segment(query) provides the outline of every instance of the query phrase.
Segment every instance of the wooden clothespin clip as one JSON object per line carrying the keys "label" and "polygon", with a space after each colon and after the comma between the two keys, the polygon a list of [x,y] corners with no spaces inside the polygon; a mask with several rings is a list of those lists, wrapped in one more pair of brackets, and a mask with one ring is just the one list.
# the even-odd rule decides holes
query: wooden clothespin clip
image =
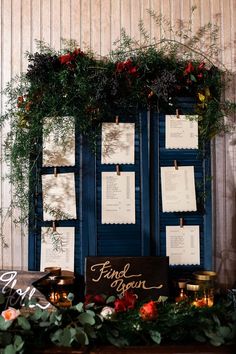
{"label": "wooden clothespin clip", "polygon": [[180,218],[180,228],[183,228],[183,218]]}
{"label": "wooden clothespin clip", "polygon": [[56,222],[54,220],[52,223],[53,232],[56,232]]}
{"label": "wooden clothespin clip", "polygon": [[174,160],[174,164],[175,170],[178,170],[178,167],[177,160]]}
{"label": "wooden clothespin clip", "polygon": [[120,169],[118,163],[116,166],[116,171],[117,175],[120,175]]}
{"label": "wooden clothespin clip", "polygon": [[179,111],[180,110],[176,109],[176,117],[179,118]]}
{"label": "wooden clothespin clip", "polygon": [[115,121],[118,126],[119,123],[119,118],[118,114],[115,118]]}
{"label": "wooden clothespin clip", "polygon": [[57,177],[57,167],[54,167],[54,177]]}

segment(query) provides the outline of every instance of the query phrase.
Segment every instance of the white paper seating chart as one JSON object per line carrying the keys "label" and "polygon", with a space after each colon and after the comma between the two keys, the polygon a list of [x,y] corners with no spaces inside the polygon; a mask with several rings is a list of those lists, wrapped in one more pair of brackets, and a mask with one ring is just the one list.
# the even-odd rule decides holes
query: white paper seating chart
{"label": "white paper seating chart", "polygon": [[[45,117],[43,127],[43,161],[42,163],[44,167],[53,166],[75,166],[75,128],[74,117]],[[60,127],[60,129],[57,128]],[[60,134],[57,133],[60,132]]]}
{"label": "white paper seating chart", "polygon": [[114,123],[102,123],[102,149],[101,164],[134,164],[134,150],[135,128],[135,123],[120,123],[118,124]]}
{"label": "white paper seating chart", "polygon": [[169,256],[169,265],[200,265],[200,246],[199,237],[200,239],[199,230],[199,226],[182,226],[184,227],[176,226],[166,226],[166,255]]}
{"label": "white paper seating chart", "polygon": [[198,149],[198,122],[197,120],[198,116],[192,116],[194,115],[189,116],[181,115],[177,117],[176,115],[166,115],[165,123],[166,127],[165,142],[165,147],[169,149]]}
{"label": "white paper seating chart", "polygon": [[52,228],[42,227],[41,230],[41,253],[40,270],[44,272],[44,268],[49,267],[59,267],[64,270],[74,271],[74,227],[57,227],[54,232]]}
{"label": "white paper seating chart", "polygon": [[196,211],[196,196],[195,189],[194,170],[193,166],[180,166],[176,169],[175,167],[161,167],[161,180],[162,202],[162,212],[169,212]]}
{"label": "white paper seating chart", "polygon": [[42,175],[43,204],[43,219],[46,220],[76,219],[76,203],[75,186],[74,173],[62,173],[55,176],[54,174]]}
{"label": "white paper seating chart", "polygon": [[135,224],[135,172],[121,172],[119,176],[116,172],[102,172],[102,224]]}

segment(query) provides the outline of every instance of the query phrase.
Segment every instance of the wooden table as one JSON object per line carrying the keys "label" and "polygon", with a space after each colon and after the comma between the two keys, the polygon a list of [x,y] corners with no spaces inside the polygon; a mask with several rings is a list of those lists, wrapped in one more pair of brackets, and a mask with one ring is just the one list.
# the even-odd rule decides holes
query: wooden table
{"label": "wooden table", "polygon": [[226,354],[231,354],[235,353],[234,346],[225,346],[215,347],[208,344],[199,344],[197,343],[192,345],[171,345],[149,346],[132,347],[122,348],[117,348],[113,346],[104,346],[91,349],[87,348],[81,349],[66,348],[56,347],[51,348],[40,351],[34,351],[33,354],[192,354],[196,353],[201,354],[213,354],[217,353]]}

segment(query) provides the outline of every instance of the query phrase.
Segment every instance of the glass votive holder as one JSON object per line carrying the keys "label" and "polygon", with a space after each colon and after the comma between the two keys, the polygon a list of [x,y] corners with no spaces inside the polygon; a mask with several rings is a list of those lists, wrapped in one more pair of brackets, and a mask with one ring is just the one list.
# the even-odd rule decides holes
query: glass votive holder
{"label": "glass votive holder", "polygon": [[74,276],[56,276],[51,280],[53,284],[48,299],[54,306],[62,308],[72,307],[72,300],[69,299],[68,296],[71,292],[72,294],[74,290]]}
{"label": "glass votive holder", "polygon": [[186,290],[187,280],[183,279],[179,279],[177,283],[178,289],[178,293],[175,299],[175,302],[178,303],[184,301],[185,301],[189,298],[188,297],[186,293]]}
{"label": "glass votive holder", "polygon": [[195,306],[199,306],[199,285],[195,283],[191,282],[192,283],[187,283],[187,286],[186,286],[189,302],[191,304]]}
{"label": "glass votive holder", "polygon": [[44,272],[50,273],[49,274],[49,276],[60,276],[61,274],[61,268],[59,267],[46,267],[45,269],[44,267]]}
{"label": "glass votive holder", "polygon": [[201,299],[203,306],[207,306],[210,307],[214,305],[214,296],[216,288],[215,284],[217,275],[216,272],[210,271],[200,271],[193,273],[196,282],[199,286],[199,298]]}

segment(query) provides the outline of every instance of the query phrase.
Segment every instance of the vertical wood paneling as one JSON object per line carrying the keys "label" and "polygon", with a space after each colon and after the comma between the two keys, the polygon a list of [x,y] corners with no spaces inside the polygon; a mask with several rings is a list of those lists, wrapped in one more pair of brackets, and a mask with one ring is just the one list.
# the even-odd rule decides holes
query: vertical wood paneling
{"label": "vertical wood paneling", "polygon": [[81,35],[80,29],[81,21],[81,0],[71,0],[71,38],[75,40],[78,44],[79,48],[81,45],[80,41]]}
{"label": "vertical wood paneling", "polygon": [[[21,35],[22,23],[22,14],[21,1],[12,0],[12,75],[13,77],[21,71],[22,63],[21,57],[22,47]],[[24,257],[23,253],[24,245],[24,237],[22,234],[21,225],[14,223],[14,218],[17,219],[20,217],[20,210],[14,210],[12,217],[12,242],[14,243],[14,247],[12,247],[12,253],[13,261],[17,266],[18,269],[21,269]],[[14,194],[14,187],[13,192]]]}
{"label": "vertical wood paneling", "polygon": [[61,11],[60,0],[51,0],[51,42],[51,46],[57,50],[59,50],[61,47]]}
{"label": "vertical wood paneling", "polygon": [[113,42],[115,42],[120,38],[121,22],[120,14],[121,12],[121,5],[120,0],[115,0],[117,1],[111,0],[111,31],[110,29],[111,35],[111,44],[113,49],[115,47]]}
{"label": "vertical wood paneling", "polygon": [[124,29],[127,34],[127,35],[131,35],[131,0],[120,0],[121,4],[121,12],[120,14],[121,28]]}
{"label": "vertical wood paneling", "polygon": [[91,0],[86,0],[88,1],[81,0],[81,30],[80,35],[81,33],[81,48],[85,49],[91,48],[91,10]]}
{"label": "vertical wood paneling", "polygon": [[41,0],[40,5],[41,3],[41,19],[40,17],[41,23],[41,40],[48,44],[50,44],[51,34],[51,25],[50,27],[51,19],[51,2],[47,0]]}
{"label": "vertical wood paneling", "polygon": [[[208,22],[217,23],[221,26],[219,44],[223,50],[220,58],[229,69],[236,70],[235,36],[236,30],[235,24],[236,0],[94,0],[0,0],[0,17],[1,21],[0,30],[1,45],[0,56],[0,76],[1,90],[12,76],[26,69],[27,63],[24,54],[27,50],[35,52],[36,46],[35,39],[42,39],[56,49],[61,49],[61,39],[75,39],[83,50],[90,48],[99,55],[107,55],[113,46],[113,42],[119,38],[121,28],[125,28],[126,32],[137,39],[141,38],[138,27],[139,19],[143,20],[146,30],[158,39],[162,36],[170,37],[175,35],[168,30],[170,29],[158,26],[146,11],[147,7],[153,9],[157,14],[161,13],[173,25],[189,21],[191,17],[191,9],[195,4],[197,8],[193,13],[192,33]],[[220,283],[231,284],[234,280],[233,271],[236,267],[236,243],[235,239],[236,221],[236,150],[236,138],[235,133],[217,137],[213,143],[213,155],[212,159],[213,173],[213,187],[214,231],[213,236],[215,248],[215,267],[219,274]],[[0,267],[9,267],[22,268],[27,265],[27,237],[21,237],[22,230],[14,226],[12,217],[8,215],[3,224],[3,216],[0,216],[2,229],[10,248],[2,250],[0,247]],[[0,184],[0,205],[6,216],[12,192],[7,180],[3,180]],[[232,85],[226,93],[229,98],[235,98],[235,77]],[[7,166],[2,162],[0,172],[0,179],[7,173]],[[6,126],[2,129],[0,138],[2,142],[9,128]],[[5,103],[5,98],[1,96],[1,110],[3,111]],[[231,117],[231,121],[235,121],[235,117]]]}
{"label": "vertical wood paneling", "polygon": [[32,0],[31,17],[31,22],[32,26],[31,30],[32,40],[32,52],[36,52],[37,48],[37,44],[36,40],[41,40],[41,0]]}
{"label": "vertical wood paneling", "polygon": [[140,41],[140,34],[139,25],[141,14],[140,1],[138,0],[131,0],[131,5],[130,3],[131,9],[130,8],[131,14],[131,36]]}
{"label": "vertical wood paneling", "polygon": [[[1,23],[2,27],[1,32],[2,54],[1,58],[2,62],[1,69],[2,73],[1,82],[2,87],[5,87],[6,83],[10,80],[12,73],[11,61],[12,55],[12,37],[11,29],[12,25],[11,20],[12,20],[11,1],[2,0],[2,10]],[[11,187],[5,177],[8,171],[8,167],[3,160],[2,167],[2,176],[4,179],[0,182],[2,183],[1,196],[2,218],[2,232],[8,245],[12,245],[12,227],[11,218],[7,216],[9,211],[8,209],[10,205],[11,201]],[[2,254],[3,261],[3,265],[7,268],[11,268],[13,264],[13,250],[10,246],[9,248],[4,248]],[[9,126],[7,123],[2,129],[2,141],[4,141],[7,133],[9,130]],[[2,95],[2,109],[4,109],[6,102],[6,98]]]}
{"label": "vertical wood paneling", "polygon": [[91,48],[94,52],[95,54],[100,55],[101,53],[101,1],[99,0],[93,0],[91,4],[92,4],[91,9],[91,35],[90,33],[91,38],[90,42],[91,44]]}
{"label": "vertical wood paneling", "polygon": [[[160,40],[161,36],[161,27],[157,25],[153,18],[151,18],[151,22],[150,27],[151,25],[151,37],[154,38],[155,38],[156,42]],[[159,0],[150,0],[150,8],[155,11],[157,15],[160,14],[161,14],[161,4]]]}
{"label": "vertical wood paneling", "polygon": [[101,55],[103,56],[107,55],[111,50],[112,45],[111,36],[111,4],[112,0],[101,0],[101,24],[100,43],[101,49],[100,47]]}
{"label": "vertical wood paneling", "polygon": [[62,1],[61,2],[61,38],[67,41],[71,39],[71,13],[70,0],[64,0]]}

